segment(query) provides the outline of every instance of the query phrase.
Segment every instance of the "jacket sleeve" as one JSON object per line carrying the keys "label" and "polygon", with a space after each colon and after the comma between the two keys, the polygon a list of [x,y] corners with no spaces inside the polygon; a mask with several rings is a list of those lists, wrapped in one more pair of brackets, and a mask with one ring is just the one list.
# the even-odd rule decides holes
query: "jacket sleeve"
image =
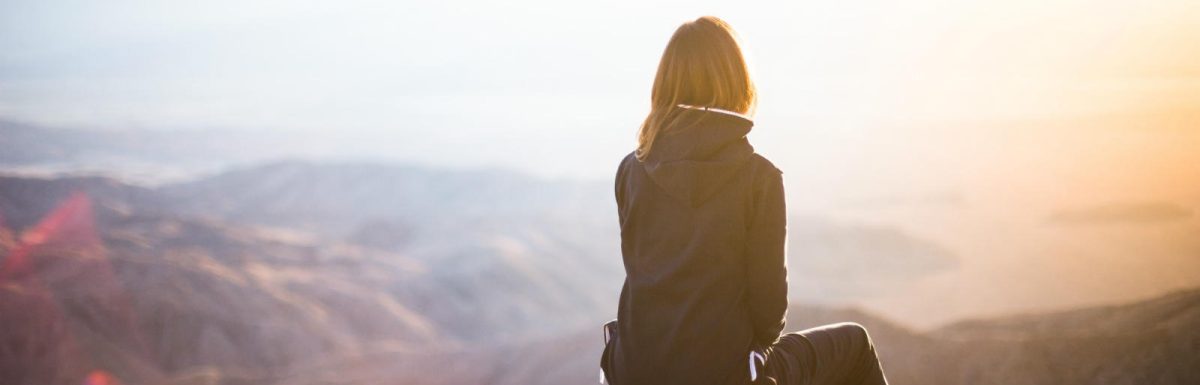
{"label": "jacket sleeve", "polygon": [[614,180],[614,195],[616,203],[618,216],[618,225],[624,225],[624,201],[625,169],[625,163],[627,159],[622,161],[617,170]]}
{"label": "jacket sleeve", "polygon": [[751,321],[754,329],[754,342],[760,346],[769,346],[777,340],[784,327],[788,302],[787,298],[786,235],[786,212],[782,174],[776,170],[772,170],[764,183],[757,186],[753,193],[753,207],[747,233],[746,257],[747,261],[747,296]]}

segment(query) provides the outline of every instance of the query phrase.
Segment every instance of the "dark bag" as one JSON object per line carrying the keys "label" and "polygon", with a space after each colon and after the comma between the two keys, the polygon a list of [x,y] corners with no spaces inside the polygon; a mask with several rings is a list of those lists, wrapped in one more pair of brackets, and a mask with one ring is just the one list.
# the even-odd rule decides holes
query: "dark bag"
{"label": "dark bag", "polygon": [[602,384],[611,384],[610,378],[612,377],[611,363],[614,348],[613,346],[616,338],[617,324],[615,319],[603,325],[603,334],[604,348],[601,359],[600,365],[601,369],[599,383]]}

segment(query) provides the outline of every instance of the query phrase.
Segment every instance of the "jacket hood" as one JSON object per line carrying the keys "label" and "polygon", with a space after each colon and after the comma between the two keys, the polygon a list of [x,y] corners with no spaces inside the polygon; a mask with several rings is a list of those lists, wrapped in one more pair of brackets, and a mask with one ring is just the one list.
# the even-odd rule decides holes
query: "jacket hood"
{"label": "jacket hood", "polygon": [[754,152],[746,137],[753,125],[752,121],[743,117],[725,112],[680,108],[677,117],[664,128],[663,133],[655,141],[648,155],[642,163],[650,178],[669,195],[695,208],[710,198],[744,166]]}

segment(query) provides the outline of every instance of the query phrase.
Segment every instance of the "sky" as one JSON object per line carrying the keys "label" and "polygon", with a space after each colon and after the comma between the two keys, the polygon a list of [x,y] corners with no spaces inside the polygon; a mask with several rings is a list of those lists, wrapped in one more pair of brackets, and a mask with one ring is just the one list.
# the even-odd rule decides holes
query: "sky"
{"label": "sky", "polygon": [[2,0],[0,8],[0,119],[68,128],[271,132],[290,139],[282,144],[305,156],[396,161],[459,168],[509,168],[539,176],[608,179],[621,158],[634,147],[637,128],[648,109],[649,91],[657,61],[671,33],[682,22],[707,13],[727,19],[739,33],[761,95],[752,142],[787,173],[796,208],[826,208],[843,202],[937,195],[988,195],[1000,184],[1023,190],[1021,196],[1046,197],[1044,186],[1063,179],[1074,182],[1059,199],[1075,200],[1086,191],[1099,201],[1200,195],[1198,156],[1189,147],[1200,143],[1200,2],[1185,0],[1088,2],[1026,0],[997,2],[913,1],[796,2],[615,1],[602,4],[535,0],[505,2],[243,1],[174,2],[119,0],[105,2]]}

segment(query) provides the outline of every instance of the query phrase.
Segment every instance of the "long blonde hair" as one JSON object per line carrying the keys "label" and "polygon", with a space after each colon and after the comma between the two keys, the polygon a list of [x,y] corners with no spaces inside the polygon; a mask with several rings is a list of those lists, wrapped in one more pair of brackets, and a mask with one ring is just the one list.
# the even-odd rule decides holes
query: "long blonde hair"
{"label": "long blonde hair", "polygon": [[756,104],[756,90],[751,78],[736,35],[730,25],[717,17],[704,16],[692,21],[686,22],[675,31],[663,53],[657,72],[651,94],[651,110],[639,130],[636,157],[643,161],[648,155],[655,140],[676,116],[680,105],[720,109],[745,115],[753,114]]}

